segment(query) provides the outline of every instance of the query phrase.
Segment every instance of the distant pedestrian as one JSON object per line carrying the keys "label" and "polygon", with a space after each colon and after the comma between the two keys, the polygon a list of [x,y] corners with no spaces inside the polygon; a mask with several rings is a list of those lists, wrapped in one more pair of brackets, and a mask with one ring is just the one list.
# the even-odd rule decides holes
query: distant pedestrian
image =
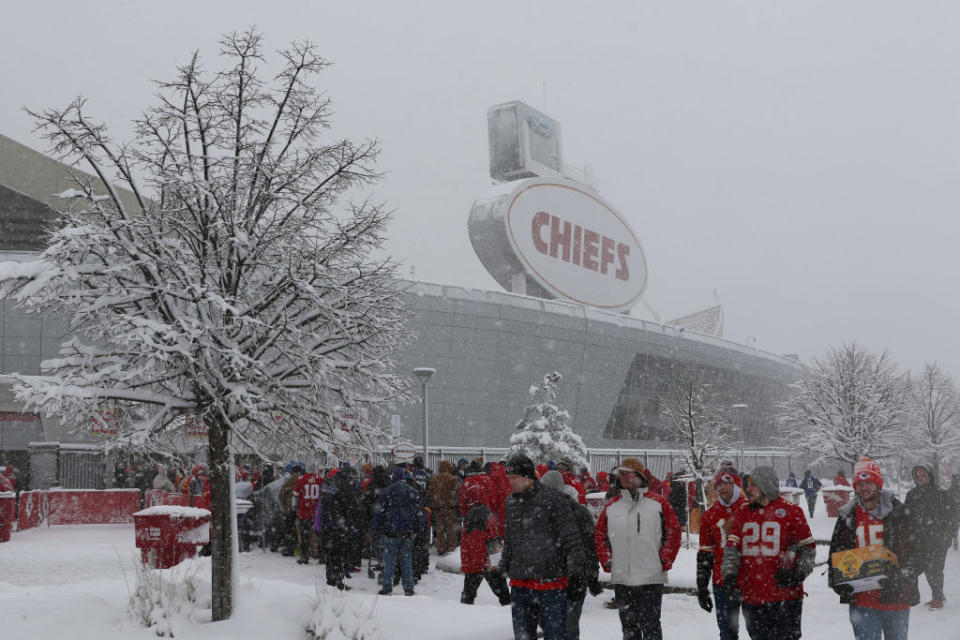
{"label": "distant pedestrian", "polygon": [[379,540],[384,550],[383,557],[384,566],[381,578],[380,596],[392,594],[394,572],[399,557],[402,582],[405,595],[414,596],[413,553],[413,545],[416,534],[424,529],[426,525],[421,498],[416,489],[406,483],[407,471],[401,467],[397,467],[391,476],[392,484],[381,492],[375,506],[371,526],[372,535]]}
{"label": "distant pedestrian", "polygon": [[428,486],[428,491],[434,526],[436,532],[435,545],[438,554],[445,555],[457,547],[456,530],[458,520],[460,485],[458,479],[453,475],[454,469],[453,464],[447,461],[441,461],[438,466],[438,471],[431,479]]}
{"label": "distant pedestrian", "polygon": [[168,467],[164,464],[157,464],[157,473],[153,481],[152,488],[170,493],[175,492],[175,487],[167,475]]}
{"label": "distant pedestrian", "polygon": [[481,582],[485,579],[502,606],[511,605],[510,592],[503,574],[494,563],[498,563],[502,549],[502,541],[500,537],[500,526],[495,516],[486,505],[480,503],[471,505],[464,521],[461,542],[461,571],[464,575],[464,584],[460,602],[469,605],[473,605]]}
{"label": "distant pedestrian", "polygon": [[308,472],[301,475],[295,483],[291,502],[297,514],[297,536],[300,553],[297,564],[308,564],[310,556],[318,557],[318,543],[316,533],[313,529],[318,504],[320,500],[323,478],[315,472]]}
{"label": "distant pedestrian", "polygon": [[[955,504],[955,508],[960,515],[960,474],[953,474],[951,478],[951,485],[949,491],[950,495],[953,499]],[[956,552],[958,549],[958,531],[960,531],[960,517],[958,517],[953,533],[953,548]]]}
{"label": "distant pedestrian", "polygon": [[798,488],[798,482],[794,473],[790,472],[785,482],[785,487]]}
{"label": "distant pedestrian", "polygon": [[916,486],[907,493],[904,504],[909,515],[917,528],[915,545],[918,563],[932,591],[932,600],[925,604],[932,609],[939,609],[943,607],[945,598],[943,573],[947,553],[957,521],[957,504],[951,495],[936,485],[936,480],[926,466],[918,465],[913,468],[912,475]]}
{"label": "distant pedestrian", "polygon": [[798,487],[803,490],[808,506],[808,511],[811,518],[813,517],[817,501],[817,495],[821,488],[822,484],[817,477],[812,475],[809,469],[804,472],[804,477]]}
{"label": "distant pedestrian", "polygon": [[346,466],[331,477],[325,479],[320,489],[320,499],[321,537],[326,568],[326,584],[341,590],[350,590],[344,581],[352,572],[352,558],[353,544],[358,535],[358,526],[363,514],[355,485],[359,480],[359,473],[355,467]]}
{"label": "distant pedestrian", "polygon": [[302,474],[304,470],[300,463],[292,461],[285,466],[288,474],[283,480],[279,493],[279,499],[283,514],[281,532],[281,555],[286,556],[293,556],[296,545],[297,510],[292,501],[294,491],[297,481]]}
{"label": "distant pedestrian", "polygon": [[844,470],[840,469],[836,475],[833,480],[833,484],[837,486],[845,486],[850,487],[851,485],[849,481],[846,477]]}

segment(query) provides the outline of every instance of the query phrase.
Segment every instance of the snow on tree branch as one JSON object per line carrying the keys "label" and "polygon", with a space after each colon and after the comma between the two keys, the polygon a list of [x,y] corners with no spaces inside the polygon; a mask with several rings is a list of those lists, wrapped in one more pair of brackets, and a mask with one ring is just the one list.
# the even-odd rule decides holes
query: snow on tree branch
{"label": "snow on tree branch", "polygon": [[814,359],[800,379],[792,385],[790,397],[782,404],[779,418],[789,438],[798,448],[816,455],[818,460],[836,458],[852,464],[864,456],[881,458],[894,454],[901,443],[905,422],[905,380],[885,352],[877,354],[853,343],[836,348],[831,348],[823,358]]}

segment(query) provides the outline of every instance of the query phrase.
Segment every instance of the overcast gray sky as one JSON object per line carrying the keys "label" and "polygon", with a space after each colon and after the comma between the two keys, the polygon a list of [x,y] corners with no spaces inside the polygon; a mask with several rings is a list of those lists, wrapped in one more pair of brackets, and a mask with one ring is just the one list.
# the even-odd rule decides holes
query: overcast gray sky
{"label": "overcast gray sky", "polygon": [[710,305],[716,289],[726,307],[726,337],[742,343],[751,335],[761,349],[810,357],[841,341],[856,340],[912,368],[934,358],[960,376],[958,344],[960,252],[956,250],[960,219],[960,3],[868,1],[738,2],[282,2],[45,2],[6,4],[0,26],[0,132],[45,151],[20,107],[64,106],[77,92],[89,97],[91,109],[121,137],[152,96],[151,79],[165,79],[198,48],[216,69],[216,41],[223,32],[258,25],[271,52],[294,39],[311,38],[335,65],[319,80],[335,101],[337,134],[382,139],[382,168],[390,174],[375,192],[398,209],[388,248],[427,281],[500,290],[473,254],[465,226],[471,202],[488,187],[486,108],[519,98],[562,121],[566,161],[596,167],[602,194],[631,222],[645,249],[650,270],[647,299],[667,319]]}

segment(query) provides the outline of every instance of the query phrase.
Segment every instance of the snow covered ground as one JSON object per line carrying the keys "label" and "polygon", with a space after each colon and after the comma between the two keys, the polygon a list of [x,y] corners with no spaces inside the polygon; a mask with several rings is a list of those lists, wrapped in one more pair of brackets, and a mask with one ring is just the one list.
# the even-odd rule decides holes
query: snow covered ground
{"label": "snow covered ground", "polygon": [[[134,563],[138,557],[132,525],[47,526],[14,534],[11,543],[0,544],[0,637],[4,640],[33,640],[46,637],[117,639],[156,638],[153,632],[138,627],[128,609],[135,578]],[[177,638],[233,638],[302,639],[323,574],[321,565],[296,565],[294,559],[256,549],[240,556],[240,579],[236,612],[231,620],[211,625],[206,609],[193,619],[176,620]],[[406,598],[398,587],[390,597],[376,597],[377,585],[364,574],[354,574],[348,598],[365,612],[372,608],[383,638],[507,640],[512,637],[509,609],[499,607],[485,583],[474,606],[459,605],[462,577],[434,567],[418,586],[416,596]],[[825,640],[853,638],[846,611],[828,587],[821,567],[806,582],[803,624],[804,638]],[[947,562],[947,607],[936,613],[918,605],[911,612],[911,638],[945,640],[960,638],[960,553],[950,550]],[[714,616],[700,610],[694,597],[675,593],[664,597],[662,618],[666,637],[704,640],[717,637]],[[601,607],[608,595],[587,598],[581,624],[583,639],[607,639],[620,637],[618,612]],[[695,549],[684,549],[669,579],[675,586],[694,586]],[[197,571],[202,580],[209,581],[209,559],[195,559],[167,572]],[[816,537],[828,537],[834,521],[820,514],[811,524]],[[921,594],[926,602],[930,595],[925,579],[921,578]],[[817,559],[825,559],[825,548],[821,548]]]}

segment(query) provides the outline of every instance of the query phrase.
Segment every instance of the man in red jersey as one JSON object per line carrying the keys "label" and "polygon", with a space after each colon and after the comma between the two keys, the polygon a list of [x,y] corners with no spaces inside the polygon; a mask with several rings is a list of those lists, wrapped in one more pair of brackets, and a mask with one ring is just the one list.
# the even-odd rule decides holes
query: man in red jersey
{"label": "man in red jersey", "polygon": [[[697,557],[697,578],[698,598],[701,608],[710,613],[716,605],[716,616],[721,640],[737,640],[739,631],[740,595],[736,590],[729,590],[724,586],[720,571],[727,537],[733,524],[735,512],[747,504],[736,471],[730,468],[720,468],[714,479],[717,499],[704,515],[700,523],[699,550]],[[712,581],[714,601],[710,599],[709,585]]]}
{"label": "man in red jersey", "polygon": [[307,472],[300,476],[295,483],[292,499],[292,503],[297,512],[298,528],[298,538],[300,550],[300,555],[297,564],[309,564],[309,554],[317,548],[316,533],[313,528],[323,480],[316,472]]}
{"label": "man in red jersey", "polygon": [[798,640],[801,636],[803,581],[813,570],[815,563],[815,542],[802,510],[780,497],[778,478],[773,468],[760,466],[742,478],[749,506],[737,510],[724,550],[721,572],[725,586],[730,589],[739,588],[743,601],[742,607],[747,630],[752,640]]}
{"label": "man in red jersey", "polygon": [[[829,584],[840,597],[841,603],[850,604],[849,616],[855,637],[859,640],[878,639],[882,637],[886,640],[907,640],[909,624],[909,608],[920,601],[917,579],[920,572],[912,557],[910,540],[916,526],[911,522],[907,511],[891,491],[882,489],[883,480],[878,463],[864,457],[855,465],[853,482],[856,499],[841,507],[831,540],[831,566],[829,574]],[[842,573],[832,565],[832,553],[881,543],[897,555],[898,565],[889,577],[883,580],[879,589],[855,593],[852,586],[836,582]]]}

